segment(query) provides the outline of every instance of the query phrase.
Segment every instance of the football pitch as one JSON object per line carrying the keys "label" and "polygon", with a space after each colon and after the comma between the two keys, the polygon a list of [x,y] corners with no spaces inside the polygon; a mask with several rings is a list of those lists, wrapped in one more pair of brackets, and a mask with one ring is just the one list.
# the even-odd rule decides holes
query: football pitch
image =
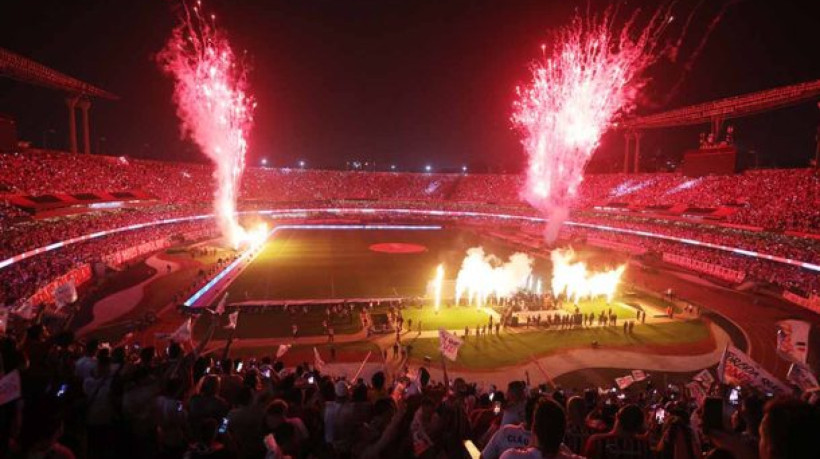
{"label": "football pitch", "polygon": [[[468,248],[481,245],[488,252],[505,258],[514,251],[505,246],[488,242],[469,231],[447,228],[439,230],[286,230],[276,233],[257,257],[229,286],[231,302],[281,300],[345,298],[409,297],[424,296],[427,283],[433,276],[437,265],[444,262],[449,278],[454,277]],[[401,244],[407,246],[419,247],[421,251],[408,253],[377,251],[370,248],[378,244]],[[545,260],[537,260],[535,269],[546,273],[549,267]]]}

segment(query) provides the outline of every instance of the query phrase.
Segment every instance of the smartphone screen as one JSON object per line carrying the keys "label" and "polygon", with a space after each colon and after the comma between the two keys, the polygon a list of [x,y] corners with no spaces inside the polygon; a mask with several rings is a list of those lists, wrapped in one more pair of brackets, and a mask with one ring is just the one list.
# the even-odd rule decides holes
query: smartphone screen
{"label": "smartphone screen", "polygon": [[665,417],[666,414],[664,408],[660,407],[656,409],[655,414],[655,419],[657,424],[663,424]]}
{"label": "smartphone screen", "polygon": [[739,401],[739,389],[740,388],[736,387],[731,390],[728,398],[731,405],[737,405]]}
{"label": "smartphone screen", "polygon": [[716,397],[708,397],[704,400],[703,411],[703,431],[707,432],[711,430],[722,430],[723,426],[723,399]]}
{"label": "smartphone screen", "polygon": [[227,432],[228,426],[228,420],[227,418],[223,418],[218,430],[218,431],[220,434],[224,434]]}

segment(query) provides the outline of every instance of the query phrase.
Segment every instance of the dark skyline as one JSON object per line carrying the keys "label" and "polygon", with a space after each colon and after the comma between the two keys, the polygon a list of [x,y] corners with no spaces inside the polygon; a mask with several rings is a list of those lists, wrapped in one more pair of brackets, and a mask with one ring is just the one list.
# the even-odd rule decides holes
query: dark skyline
{"label": "dark skyline", "polygon": [[[525,162],[524,153],[509,122],[515,85],[527,81],[527,66],[554,29],[567,22],[575,8],[587,8],[587,1],[376,0],[364,1],[321,0],[205,0],[237,50],[247,50],[251,58],[250,86],[259,104],[247,159],[254,165],[265,156],[274,165],[293,165],[304,159],[310,167],[338,167],[353,159],[374,160],[383,165],[396,164],[401,170],[418,170],[431,163],[436,169],[485,166],[513,170]],[[172,1],[21,1],[11,0],[0,5],[0,46],[120,95],[119,102],[95,101],[92,107],[92,150],[102,148],[105,153],[174,160],[204,160],[194,145],[179,138],[179,125],[171,98],[172,84],[153,61],[175,24]],[[652,112],[739,94],[820,78],[820,46],[816,26],[820,21],[812,3],[747,0],[729,6],[679,90],[666,104],[659,103],[682,69],[672,65],[654,72],[644,112]],[[758,151],[764,165],[805,166],[814,151],[814,138],[820,115],[816,103],[812,102],[733,122],[739,146]],[[17,118],[20,139],[64,147],[67,122],[62,93],[0,78],[0,112]],[[704,126],[647,133],[642,148],[649,162],[654,155],[673,159],[695,145]],[[590,165],[590,170],[619,170],[624,139],[618,136],[606,136]],[[699,8],[687,44],[690,50],[725,0],[717,0]],[[624,11],[655,1],[621,2]],[[690,11],[698,0],[681,1],[680,11]],[[591,9],[599,11],[609,2],[591,1]]]}

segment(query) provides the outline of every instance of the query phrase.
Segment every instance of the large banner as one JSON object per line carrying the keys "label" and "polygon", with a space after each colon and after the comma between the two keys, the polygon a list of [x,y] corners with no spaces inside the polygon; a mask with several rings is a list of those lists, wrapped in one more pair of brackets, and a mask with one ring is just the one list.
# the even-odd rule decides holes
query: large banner
{"label": "large banner", "polygon": [[807,309],[815,312],[820,314],[820,296],[814,294],[807,298],[797,294],[788,290],[785,290],[782,295],[783,298],[788,301],[801,306]]}
{"label": "large banner", "polygon": [[80,286],[91,278],[91,268],[90,264],[85,264],[75,268],[67,273],[55,279],[37,291],[27,300],[31,305],[46,304],[55,304],[55,292],[61,286],[72,282],[75,287]]}
{"label": "large banner", "polygon": [[718,368],[718,374],[721,381],[726,384],[753,387],[765,393],[770,393],[775,395],[790,394],[792,390],[764,369],[756,362],[743,352],[731,345],[727,345],[726,349],[724,353]]}
{"label": "large banner", "polygon": [[156,240],[147,242],[136,246],[131,247],[103,256],[102,259],[107,265],[114,267],[118,267],[127,262],[135,258],[145,254],[161,250],[170,246],[171,244],[168,238],[161,238]]}
{"label": "large banner", "polygon": [[818,381],[814,375],[808,367],[799,363],[793,363],[790,368],[787,374],[787,379],[799,387],[804,391],[806,391],[818,388]]}
{"label": "large banner", "polygon": [[805,364],[807,359],[809,336],[811,324],[805,321],[793,320],[783,320],[776,323],[778,328],[777,335],[777,352],[779,356],[791,362],[795,362]]}
{"label": "large banner", "polygon": [[625,252],[636,255],[642,255],[648,252],[646,248],[638,245],[604,239],[593,237],[587,237],[586,243],[593,246],[616,250],[620,252]]}
{"label": "large banner", "polygon": [[742,283],[746,276],[746,272],[726,268],[715,264],[704,262],[675,254],[664,252],[662,257],[664,262],[681,266],[699,272],[704,273],[722,280],[735,283]]}
{"label": "large banner", "polygon": [[440,347],[440,351],[445,357],[452,361],[456,360],[459,349],[463,343],[462,339],[454,334],[450,333],[443,329],[439,329]]}

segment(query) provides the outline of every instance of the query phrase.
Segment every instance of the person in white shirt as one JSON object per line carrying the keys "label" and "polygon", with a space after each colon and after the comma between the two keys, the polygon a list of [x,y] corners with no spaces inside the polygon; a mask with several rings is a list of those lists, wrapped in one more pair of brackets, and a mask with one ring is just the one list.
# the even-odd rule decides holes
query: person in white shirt
{"label": "person in white shirt", "polygon": [[562,444],[566,428],[566,419],[564,410],[558,403],[551,399],[544,398],[539,400],[535,409],[532,422],[532,434],[529,447],[523,448],[517,448],[509,449],[501,455],[499,459],[582,459],[582,457],[574,454]]}
{"label": "person in white shirt", "polygon": [[481,459],[498,459],[502,453],[511,448],[522,448],[528,446],[530,442],[531,433],[529,429],[529,422],[532,418],[534,408],[537,400],[532,399],[527,401],[525,411],[526,413],[524,422],[513,424],[504,425],[495,432],[481,453]]}
{"label": "person in white shirt", "polygon": [[519,424],[525,421],[525,407],[527,402],[526,395],[526,384],[522,381],[513,381],[508,384],[508,389],[506,394],[507,400],[505,404],[501,424],[502,426],[510,424]]}

